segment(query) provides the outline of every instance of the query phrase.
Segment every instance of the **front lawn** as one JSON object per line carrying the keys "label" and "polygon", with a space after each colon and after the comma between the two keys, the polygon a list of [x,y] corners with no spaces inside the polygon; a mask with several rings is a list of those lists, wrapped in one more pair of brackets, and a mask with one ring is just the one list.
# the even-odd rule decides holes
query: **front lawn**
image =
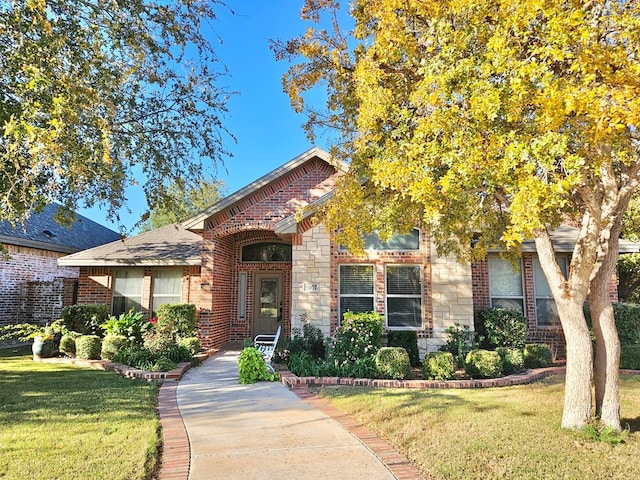
{"label": "front lawn", "polygon": [[319,391],[327,400],[368,427],[406,456],[423,471],[427,478],[450,479],[621,479],[640,478],[640,376],[623,376],[621,383],[623,423],[631,430],[622,436],[624,443],[616,445],[592,440],[583,433],[566,431],[559,428],[563,402],[563,377],[555,376],[531,385],[502,388],[465,390],[421,390],[330,387]]}
{"label": "front lawn", "polygon": [[33,362],[30,355],[19,355],[7,350],[0,350],[0,476],[1,480],[20,479],[150,479],[156,466],[157,447],[159,440],[159,423],[156,415],[157,385],[126,379],[112,372],[105,372],[64,365]]}

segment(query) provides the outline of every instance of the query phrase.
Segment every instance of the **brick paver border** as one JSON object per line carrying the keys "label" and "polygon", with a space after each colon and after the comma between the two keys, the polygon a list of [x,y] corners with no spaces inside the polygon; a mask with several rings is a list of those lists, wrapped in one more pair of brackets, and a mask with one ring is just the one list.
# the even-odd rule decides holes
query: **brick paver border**
{"label": "brick paver border", "polygon": [[162,435],[163,439],[161,459],[158,480],[186,480],[189,474],[191,453],[188,435],[178,407],[176,398],[177,382],[164,382],[160,388],[158,398],[158,411],[162,428]]}

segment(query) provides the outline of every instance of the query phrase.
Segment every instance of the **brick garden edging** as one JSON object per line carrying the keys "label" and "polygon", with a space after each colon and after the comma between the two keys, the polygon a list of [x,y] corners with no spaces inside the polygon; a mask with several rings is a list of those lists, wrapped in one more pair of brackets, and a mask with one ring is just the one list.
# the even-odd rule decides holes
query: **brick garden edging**
{"label": "brick garden edging", "polygon": [[[555,374],[565,373],[565,367],[549,367],[532,370],[528,370],[521,374],[516,374],[500,378],[440,381],[428,380],[398,380],[336,377],[298,377],[288,370],[280,371],[281,382],[290,389],[301,386],[361,386],[383,388],[432,389],[461,389],[502,387],[527,384],[534,382]],[[621,370],[620,373],[626,372],[630,373],[635,371],[625,371]]]}

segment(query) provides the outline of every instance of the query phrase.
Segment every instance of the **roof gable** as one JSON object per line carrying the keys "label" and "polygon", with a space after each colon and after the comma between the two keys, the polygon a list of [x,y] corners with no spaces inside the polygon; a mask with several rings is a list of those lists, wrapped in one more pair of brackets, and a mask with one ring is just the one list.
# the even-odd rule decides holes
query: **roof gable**
{"label": "roof gable", "polygon": [[[337,168],[330,163],[330,155],[325,151],[317,147],[314,147],[277,168],[248,185],[219,201],[199,214],[183,222],[186,229],[201,231],[207,228],[207,220],[226,211],[232,211],[231,216],[246,208],[247,203],[251,203],[251,197],[258,197],[261,192],[263,197],[269,196],[281,188],[277,183],[305,165],[314,162],[320,161],[330,165],[335,170],[343,170],[348,167],[340,163]],[[333,186],[318,184],[318,192],[309,192],[312,197],[307,204],[324,195]],[[301,206],[291,204],[292,210]],[[269,191],[269,187],[273,187],[273,191]],[[283,216],[291,215],[292,211]],[[256,202],[261,200],[256,198]]]}

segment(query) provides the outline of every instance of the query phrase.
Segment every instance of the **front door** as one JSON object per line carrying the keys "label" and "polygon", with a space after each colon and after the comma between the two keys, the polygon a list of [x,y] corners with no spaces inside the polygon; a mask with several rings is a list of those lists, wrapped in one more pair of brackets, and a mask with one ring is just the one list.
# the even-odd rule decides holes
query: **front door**
{"label": "front door", "polygon": [[256,274],[254,286],[253,331],[253,335],[266,334],[271,334],[275,333],[282,320],[283,308],[282,273],[278,272],[265,272]]}

